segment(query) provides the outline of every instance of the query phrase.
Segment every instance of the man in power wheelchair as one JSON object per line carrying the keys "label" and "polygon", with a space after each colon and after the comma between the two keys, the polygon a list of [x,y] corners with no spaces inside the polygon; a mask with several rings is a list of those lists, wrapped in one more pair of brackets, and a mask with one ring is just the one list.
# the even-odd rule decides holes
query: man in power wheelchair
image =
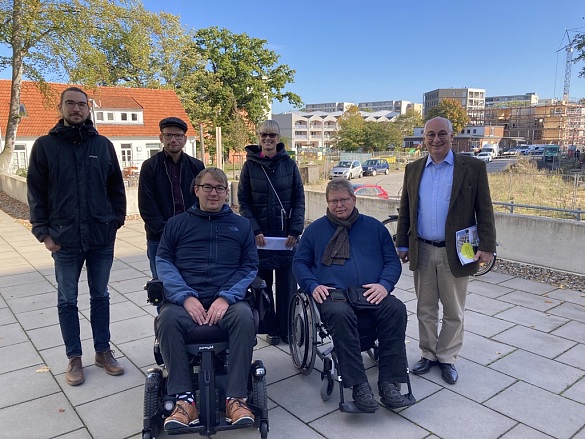
{"label": "man in power wheelchair", "polygon": [[[343,387],[352,388],[354,403],[344,404],[342,388],[340,407],[342,411],[373,413],[379,408],[367,379],[361,351],[373,347],[376,337],[378,341],[376,358],[379,367],[378,388],[382,404],[389,409],[404,407],[416,403],[410,388],[405,343],[405,335],[407,320],[406,307],[400,300],[390,294],[401,274],[401,264],[389,234],[385,227],[376,219],[360,214],[355,206],[356,200],[350,183],[344,179],[333,179],[326,188],[327,215],[310,224],[303,235],[293,261],[293,270],[301,290],[311,297],[306,299],[297,294],[291,303],[291,323],[289,341],[294,361],[297,348],[313,338],[302,332],[314,331],[309,325],[319,326],[319,314],[334,343],[333,355],[339,369],[339,381]],[[311,300],[315,301],[319,312],[299,319],[292,315],[303,301],[309,304],[301,307],[312,312]],[[405,396],[400,393],[400,383],[407,383],[409,391]],[[324,360],[324,373],[328,374],[332,363]],[[359,331],[364,324],[371,327],[368,334]]]}
{"label": "man in power wheelchair", "polygon": [[[155,330],[161,358],[166,374],[158,369],[148,371],[145,389],[145,411],[143,437],[151,437],[164,418],[164,430],[172,434],[195,432],[208,436],[222,430],[258,425],[263,439],[267,437],[268,427],[265,380],[265,369],[260,361],[251,362],[256,337],[257,313],[256,318],[249,304],[248,288],[257,274],[258,259],[254,236],[248,220],[233,213],[225,203],[228,189],[227,176],[218,168],[206,168],[196,176],[194,191],[199,201],[186,212],[171,218],[165,227],[156,257],[158,276],[164,288],[164,298],[155,322]],[[150,290],[162,289],[155,281],[146,287]],[[160,405],[154,394],[162,396]]]}

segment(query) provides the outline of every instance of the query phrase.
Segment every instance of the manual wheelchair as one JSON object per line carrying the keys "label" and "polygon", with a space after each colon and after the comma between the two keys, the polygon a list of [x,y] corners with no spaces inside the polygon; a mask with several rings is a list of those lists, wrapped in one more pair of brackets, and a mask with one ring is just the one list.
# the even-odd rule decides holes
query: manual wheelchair
{"label": "manual wheelchair", "polygon": [[[301,374],[308,375],[312,372],[317,356],[323,363],[323,369],[321,375],[320,397],[325,401],[331,398],[336,382],[339,382],[339,393],[340,397],[339,408],[340,412],[355,413],[367,413],[360,410],[353,401],[345,402],[342,378],[339,372],[339,365],[332,339],[321,320],[317,304],[311,295],[299,290],[292,298],[289,309],[289,345],[292,361]],[[358,312],[358,328],[361,351],[367,353],[374,363],[378,365],[378,343],[375,332],[375,323],[373,319]],[[403,395],[405,402],[402,408],[414,404],[416,400],[412,393],[411,385],[407,368],[406,381],[408,392]]]}
{"label": "manual wheelchair", "polygon": [[[219,431],[246,428],[250,425],[232,425],[225,420],[225,405],[227,381],[227,367],[229,356],[228,334],[216,325],[213,326],[199,326],[190,339],[186,347],[190,359],[192,386],[196,399],[200,422],[198,425],[165,432],[170,435],[194,433],[209,437]],[[167,375],[158,341],[154,342],[154,357],[158,367],[150,368],[146,374],[144,394],[144,409],[142,439],[154,439],[163,429],[164,420],[173,412],[175,405],[175,398],[166,393]],[[248,375],[248,386],[247,405],[255,416],[254,426],[259,429],[261,439],[267,439],[269,430],[266,382],[266,370],[261,360],[253,360]],[[145,286],[149,304],[161,306],[164,296],[162,282],[158,280],[151,280]],[[256,299],[266,287],[266,283],[257,277],[248,290]],[[259,325],[258,312],[252,308],[257,330]]]}

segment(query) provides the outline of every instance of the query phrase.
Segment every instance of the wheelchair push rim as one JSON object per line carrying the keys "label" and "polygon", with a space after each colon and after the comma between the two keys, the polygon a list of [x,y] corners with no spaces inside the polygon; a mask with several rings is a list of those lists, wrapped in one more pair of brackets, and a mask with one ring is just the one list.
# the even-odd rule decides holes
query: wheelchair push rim
{"label": "wheelchair push rim", "polygon": [[307,375],[311,373],[314,365],[316,354],[316,347],[317,331],[311,303],[309,297],[304,293],[299,291],[295,293],[291,301],[289,309],[289,347],[293,364],[302,374]]}

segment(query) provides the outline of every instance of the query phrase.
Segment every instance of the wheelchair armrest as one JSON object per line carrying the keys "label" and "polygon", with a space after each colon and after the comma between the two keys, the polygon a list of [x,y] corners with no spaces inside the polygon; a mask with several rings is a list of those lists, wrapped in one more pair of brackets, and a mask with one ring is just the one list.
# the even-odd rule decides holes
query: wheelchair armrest
{"label": "wheelchair armrest", "polygon": [[147,302],[152,305],[157,306],[161,305],[165,297],[163,285],[162,281],[156,279],[147,282],[144,288],[147,292]]}

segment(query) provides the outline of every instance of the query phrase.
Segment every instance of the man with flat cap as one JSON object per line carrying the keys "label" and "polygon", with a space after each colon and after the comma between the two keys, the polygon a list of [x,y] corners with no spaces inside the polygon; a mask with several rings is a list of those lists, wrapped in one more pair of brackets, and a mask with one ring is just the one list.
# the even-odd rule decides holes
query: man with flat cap
{"label": "man with flat cap", "polygon": [[162,151],[143,162],[140,173],[138,192],[138,202],[140,214],[145,224],[147,243],[147,253],[153,278],[157,278],[155,258],[163,230],[168,219],[185,211],[194,204],[197,199],[192,188],[193,181],[199,172],[205,168],[203,162],[186,154],[183,149],[187,141],[188,124],[176,117],[168,117],[160,120],[160,140],[163,146]]}

